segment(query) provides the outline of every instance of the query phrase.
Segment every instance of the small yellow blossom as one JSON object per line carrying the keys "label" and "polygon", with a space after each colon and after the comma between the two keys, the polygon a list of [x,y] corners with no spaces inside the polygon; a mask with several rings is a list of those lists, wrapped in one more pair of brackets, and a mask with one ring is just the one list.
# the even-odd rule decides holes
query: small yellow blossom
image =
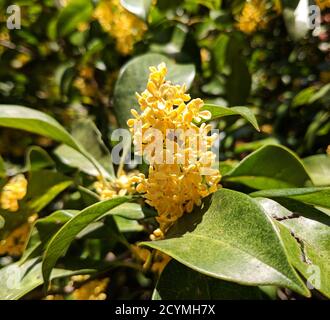
{"label": "small yellow blossom", "polygon": [[116,43],[116,47],[119,52],[124,55],[127,55],[131,53],[136,42],[141,40],[143,35],[147,28],[145,23],[134,15],[126,10],[121,4],[119,0],[102,0],[97,7],[94,13],[94,17],[98,20],[103,29],[111,35],[115,39]]}
{"label": "small yellow blossom", "polygon": [[104,278],[106,279],[99,279],[91,280],[82,285],[80,288],[74,290],[72,294],[72,298],[75,300],[104,300],[108,297],[107,296],[105,292],[109,283],[110,279],[108,278]]}
{"label": "small yellow blossom", "polygon": [[[147,203],[158,211],[157,221],[160,225],[160,229],[155,231],[150,239],[161,239],[169,228],[186,212],[191,212],[195,206],[201,206],[201,199],[216,191],[220,180],[220,172],[216,169],[211,169],[215,155],[209,150],[216,136],[208,136],[212,126],[203,124],[199,128],[195,123],[205,119],[210,119],[211,115],[209,111],[202,110],[203,102],[200,98],[191,100],[189,95],[185,93],[185,86],[173,85],[165,79],[167,69],[165,64],[161,63],[158,67],[151,67],[147,88],[141,95],[137,93],[138,101],[142,111],[140,115],[135,109],[131,110],[134,117],[127,122],[133,135],[133,141],[137,154],[145,156],[146,160],[150,162],[148,177],[139,184],[136,189],[139,193],[143,193]],[[157,129],[161,134],[160,153],[149,147],[152,142],[148,133],[148,129]],[[169,135],[169,128],[180,132],[178,136]],[[169,141],[173,147],[173,151],[168,149]],[[167,160],[172,156],[171,163]]]}
{"label": "small yellow blossom", "polygon": [[316,4],[319,6],[321,10],[323,10],[327,8],[330,8],[330,0],[316,0]]}
{"label": "small yellow blossom", "polygon": [[326,152],[329,156],[330,154],[330,145],[328,145]]}
{"label": "small yellow blossom", "polygon": [[[145,268],[147,263],[149,262],[151,264],[149,268],[151,271],[160,275],[167,264],[171,259],[171,257],[161,251],[155,250],[153,255],[151,255],[151,253],[148,249],[134,245],[131,245],[131,250],[136,258],[140,261],[144,263],[143,267]],[[151,261],[148,260],[151,258]]]}
{"label": "small yellow blossom", "polygon": [[100,196],[101,200],[107,200],[112,198],[116,196],[122,196],[135,193],[135,187],[136,183],[140,183],[143,179],[143,175],[134,171],[133,171],[128,174],[124,172],[121,173],[118,178],[112,181],[107,181],[100,177],[98,181],[94,183],[94,187],[96,191]]}
{"label": "small yellow blossom", "polygon": [[5,240],[1,240],[0,243],[0,255],[8,255],[18,257],[16,256],[21,256],[22,253],[25,247],[25,244],[29,234],[30,230],[30,225],[29,223],[25,223],[20,226],[11,232]]}
{"label": "small yellow blossom", "polygon": [[266,4],[264,0],[252,0],[247,2],[246,2],[244,6],[240,16],[239,15],[237,26],[241,31],[245,33],[250,34],[254,32],[258,29],[261,29],[265,27],[267,22],[266,13]]}
{"label": "small yellow blossom", "polygon": [[73,84],[80,92],[83,96],[88,97],[93,97],[97,91],[98,90],[94,77],[94,69],[86,66],[81,68],[79,72],[79,76],[75,79]]}
{"label": "small yellow blossom", "polygon": [[5,210],[8,210],[12,212],[16,212],[19,208],[19,204],[18,201],[23,199],[25,197],[27,190],[27,185],[28,183],[23,174],[20,174],[16,176],[11,178],[8,183],[4,186],[1,192],[0,202],[1,204],[1,208]]}

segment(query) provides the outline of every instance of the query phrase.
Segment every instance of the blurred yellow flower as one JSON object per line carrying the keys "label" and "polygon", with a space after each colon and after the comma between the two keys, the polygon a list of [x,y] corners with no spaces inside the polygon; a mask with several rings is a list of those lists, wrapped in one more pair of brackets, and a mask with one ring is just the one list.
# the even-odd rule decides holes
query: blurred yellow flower
{"label": "blurred yellow flower", "polygon": [[330,8],[330,0],[317,0],[315,1],[318,6],[319,6],[321,10],[323,10],[327,8]]}
{"label": "blurred yellow flower", "polygon": [[239,15],[237,26],[241,31],[245,33],[250,34],[254,32],[258,29],[264,28],[267,22],[266,15],[266,4],[264,0],[253,0],[246,2],[244,6],[240,16]]}
{"label": "blurred yellow flower", "polygon": [[[143,179],[136,189],[139,193],[143,193],[147,203],[158,211],[157,220],[160,226],[151,236],[151,240],[162,238],[168,229],[186,212],[192,212],[194,205],[201,206],[201,199],[216,191],[221,177],[218,169],[212,169],[212,165],[215,155],[209,151],[216,137],[207,135],[211,129],[210,125],[202,124],[200,128],[194,123],[211,117],[210,112],[201,110],[204,102],[200,99],[191,99],[189,95],[185,93],[185,86],[173,85],[165,79],[167,69],[165,64],[161,63],[158,67],[151,67],[147,88],[142,94],[137,96],[142,113],[140,115],[135,109],[131,110],[134,118],[127,121],[133,136],[136,153],[145,156],[146,160],[150,162],[148,178]],[[148,133],[148,129],[157,129],[161,134],[161,152],[155,152],[150,146],[151,142]],[[169,129],[179,131],[179,136],[169,134]],[[173,150],[168,149],[169,143],[173,146]],[[171,161],[167,161],[172,156]]]}
{"label": "blurred yellow flower", "polygon": [[30,216],[27,222],[21,225],[12,231],[6,238],[6,239],[0,241],[0,256],[3,255],[8,255],[12,256],[17,257],[21,256],[25,248],[26,242],[29,236],[30,231],[32,223],[37,219],[37,214]]}
{"label": "blurred yellow flower", "polygon": [[0,200],[1,206],[2,209],[12,211],[10,212],[15,212],[19,209],[19,205],[18,201],[23,199],[25,197],[27,190],[27,185],[28,183],[23,174],[19,174],[19,175],[12,177],[9,181],[3,188],[1,192]]}
{"label": "blurred yellow flower", "polygon": [[103,29],[111,35],[116,41],[116,47],[119,52],[124,55],[128,55],[132,52],[134,45],[137,41],[141,40],[143,35],[147,29],[147,27],[145,23],[134,15],[129,12],[121,5],[119,0],[104,0],[99,3],[94,13],[94,17],[98,20]]}
{"label": "blurred yellow flower", "polygon": [[109,283],[110,279],[108,278],[104,278],[106,279],[99,279],[91,280],[84,284],[79,288],[74,290],[72,294],[73,299],[76,300],[104,300],[108,297],[107,296],[105,292]]}

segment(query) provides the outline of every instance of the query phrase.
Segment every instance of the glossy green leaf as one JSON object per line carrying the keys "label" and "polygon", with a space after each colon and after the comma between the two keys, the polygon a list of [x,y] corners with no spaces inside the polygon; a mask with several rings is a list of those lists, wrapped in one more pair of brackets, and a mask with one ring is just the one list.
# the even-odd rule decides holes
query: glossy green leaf
{"label": "glossy green leaf", "polygon": [[[63,144],[58,147],[54,150],[54,154],[58,157],[61,162],[70,167],[77,168],[81,171],[87,174],[95,177],[99,176],[99,173],[95,166],[85,157],[79,152],[72,148],[68,146]],[[104,169],[102,172],[106,178],[107,174]]]}
{"label": "glossy green leaf", "polygon": [[279,189],[265,190],[254,192],[250,195],[254,197],[262,197],[274,199],[279,198],[288,198],[303,202],[310,205],[323,207],[326,208],[330,208],[330,187],[315,187],[311,188],[301,188],[283,189]]}
{"label": "glossy green leaf", "polygon": [[130,111],[132,108],[139,109],[138,103],[135,94],[136,92],[140,93],[144,91],[146,87],[149,74],[149,66],[156,66],[162,62],[165,62],[168,68],[168,72],[167,79],[171,81],[175,84],[186,84],[187,88],[190,87],[195,76],[195,67],[191,64],[179,64],[165,56],[160,54],[148,53],[134,58],[124,65],[120,71],[120,73],[114,89],[114,102],[115,112],[120,125],[123,129],[127,127],[126,121],[132,117]]}
{"label": "glossy green leaf", "polygon": [[245,119],[254,126],[255,129],[259,131],[259,127],[256,119],[252,111],[247,107],[243,107],[239,106],[235,107],[230,107],[232,108],[217,105],[209,104],[205,104],[202,109],[210,111],[212,115],[212,119],[215,119],[227,116],[238,115],[244,118]]}
{"label": "glossy green leaf", "polygon": [[90,0],[71,0],[61,11],[57,23],[57,34],[61,36],[65,36],[69,34],[76,29],[79,24],[88,21],[92,17],[93,11],[93,2]]}
{"label": "glossy green leaf", "polygon": [[287,188],[294,187],[302,187],[310,178],[300,159],[291,151],[285,147],[280,145],[265,145],[242,160],[238,166],[237,166],[225,176],[225,180],[234,182],[246,185],[252,188],[259,189]]}
{"label": "glossy green leaf", "polygon": [[330,228],[313,220],[310,220],[303,217],[295,219],[285,220],[280,223],[278,223],[282,238],[289,254],[289,259],[296,269],[306,278],[309,289],[315,289],[321,292],[330,299],[330,256],[329,252],[330,238]]}
{"label": "glossy green leaf", "polygon": [[258,287],[244,286],[234,283],[208,277],[185,266],[174,260],[171,260],[165,268],[160,277],[153,294],[153,300],[237,300],[253,300],[262,299],[263,295]]}
{"label": "glossy green leaf", "polygon": [[83,119],[85,120],[76,121],[73,126],[72,131],[72,135],[80,144],[101,166],[107,173],[109,177],[114,178],[115,175],[110,152],[104,143],[102,139],[102,135],[94,123],[91,119]]}
{"label": "glossy green leaf", "polygon": [[120,232],[124,232],[122,233],[129,232],[139,232],[144,230],[143,226],[142,225],[137,222],[139,221],[127,219],[120,216],[115,216],[114,219]]}
{"label": "glossy green leaf", "polygon": [[152,0],[120,0],[121,5],[127,10],[143,20],[146,21],[148,17],[150,7],[152,3]]}
{"label": "glossy green leaf", "polygon": [[75,236],[91,223],[99,219],[103,215],[115,207],[121,204],[130,200],[130,197],[120,197],[100,202],[86,208],[67,222],[52,238],[49,242],[43,257],[42,271],[46,286],[48,283],[51,271],[54,267],[58,259],[64,254],[65,254],[71,243],[74,240]]}
{"label": "glossy green leaf", "polygon": [[58,210],[46,217],[38,219],[34,224],[27,243],[26,248],[20,260],[20,263],[24,263],[27,259],[41,255],[48,242],[55,233],[67,222],[74,216],[80,212],[76,210]]}
{"label": "glossy green leaf", "polygon": [[289,288],[304,295],[309,296],[308,291],[301,280],[288,261],[284,246],[273,223],[255,200],[244,194],[226,189],[220,189],[214,194],[210,207],[205,206],[204,213],[198,210],[181,218],[169,232],[165,240],[144,242],[140,244],[162,251],[190,268],[209,276],[246,285],[275,285]]}
{"label": "glossy green leaf", "polygon": [[298,215],[295,211],[295,216],[288,210],[273,200],[264,198],[262,199],[257,199],[259,203],[264,209],[267,214],[274,218],[279,220],[278,225],[279,228],[291,262],[300,273],[318,290],[330,298],[330,254],[329,250],[330,244],[330,227],[322,223]]}
{"label": "glossy green leaf", "polygon": [[110,178],[114,178],[114,170],[112,165],[112,161],[110,153],[104,143],[100,132],[93,122],[89,119],[84,119],[74,123],[72,130],[72,136],[93,158],[99,165],[98,170],[93,163],[82,154],[74,149],[66,145],[61,145],[53,151],[57,157],[66,165],[80,169],[81,171],[93,176],[98,176],[100,175],[99,171],[100,169],[104,177]]}
{"label": "glossy green leaf", "polygon": [[81,153],[101,172],[100,164],[81,146],[79,142],[74,139],[55,119],[42,112],[32,109],[20,106],[12,105],[0,105],[0,126],[18,129],[42,135],[63,143]]}
{"label": "glossy green leaf", "polygon": [[66,144],[77,150],[81,149],[71,136],[56,120],[44,113],[37,110],[15,105],[0,105],[0,126],[24,130],[27,131],[45,136],[55,140]]}
{"label": "glossy green leaf", "polygon": [[330,156],[325,154],[321,155],[314,155],[303,159],[303,162],[311,178],[314,185],[317,186],[329,186],[330,184]]}
{"label": "glossy green leaf", "polygon": [[[20,265],[17,263],[11,264],[1,269],[0,270],[0,300],[17,300],[33,290],[39,286],[43,284],[43,280],[41,272],[41,261],[40,263],[37,258],[26,261],[24,264]],[[95,270],[88,269],[72,270],[58,269],[54,269],[51,275],[51,279],[71,276],[77,274],[91,273]]]}

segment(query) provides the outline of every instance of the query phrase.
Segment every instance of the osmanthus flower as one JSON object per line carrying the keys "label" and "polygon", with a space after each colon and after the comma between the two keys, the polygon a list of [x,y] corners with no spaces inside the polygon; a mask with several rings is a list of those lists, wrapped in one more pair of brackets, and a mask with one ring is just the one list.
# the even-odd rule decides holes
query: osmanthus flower
{"label": "osmanthus flower", "polygon": [[135,193],[135,188],[136,184],[141,182],[145,176],[135,171],[133,171],[127,174],[123,171],[120,172],[117,178],[111,181],[105,180],[104,177],[98,177],[98,181],[94,183],[94,187],[96,191],[100,196],[100,200],[107,200],[119,196],[129,195]]}
{"label": "osmanthus flower", "polygon": [[9,234],[6,238],[0,241],[0,255],[7,255],[15,257],[17,257],[21,256],[25,248],[25,245],[30,233],[31,227],[33,223],[37,218],[38,216],[35,214],[28,218],[28,221],[22,224],[12,231]]}
{"label": "osmanthus flower", "polygon": [[111,35],[115,39],[116,43],[116,47],[119,52],[124,55],[130,54],[132,52],[134,44],[141,39],[147,28],[146,24],[144,22],[128,11],[121,5],[119,0],[102,0],[97,7],[94,13],[94,17],[98,20],[103,29]]}
{"label": "osmanthus flower", "polygon": [[267,9],[265,0],[251,0],[246,2],[238,19],[237,27],[243,32],[249,34],[253,33],[258,29],[263,29],[266,25],[268,20],[266,15]]}
{"label": "osmanthus flower", "polygon": [[10,179],[6,185],[2,188],[0,198],[0,204],[2,209],[14,212],[18,211],[19,207],[19,205],[18,201],[23,199],[25,196],[27,192],[27,187],[28,183],[23,174],[18,174]]}
{"label": "osmanthus flower", "polygon": [[217,136],[209,135],[212,126],[203,124],[199,127],[195,124],[204,119],[210,119],[211,115],[209,111],[202,110],[203,103],[201,99],[192,99],[186,92],[185,86],[174,85],[170,82],[165,80],[167,69],[165,64],[161,63],[158,67],[151,67],[147,88],[143,93],[137,95],[139,104],[142,112],[138,113],[135,109],[131,110],[134,118],[127,121],[133,136],[136,153],[142,155],[150,163],[148,177],[143,179],[136,189],[139,193],[143,193],[147,203],[158,211],[157,219],[160,228],[155,231],[151,239],[162,238],[168,229],[185,213],[191,212],[195,206],[200,206],[203,198],[216,191],[221,177],[218,169],[212,169],[215,155],[209,150]]}
{"label": "osmanthus flower", "polygon": [[323,10],[327,8],[330,8],[330,0],[316,0],[315,2],[317,3],[315,4],[319,6],[321,10]]}
{"label": "osmanthus flower", "polygon": [[65,288],[66,294],[61,294],[47,295],[43,300],[67,300],[65,299],[74,300],[104,300],[107,298],[107,294],[105,292],[108,286],[110,280],[109,278],[97,279],[90,279],[90,275],[77,275],[71,277],[69,282]]}
{"label": "osmanthus flower", "polygon": [[[108,297],[107,296],[105,292],[109,283],[110,279],[109,278],[106,278],[102,279],[96,279],[88,281],[85,283],[79,288],[74,290],[72,294],[72,298],[75,300],[104,300]],[[74,282],[80,279],[78,278],[83,276],[75,276],[71,278]]]}

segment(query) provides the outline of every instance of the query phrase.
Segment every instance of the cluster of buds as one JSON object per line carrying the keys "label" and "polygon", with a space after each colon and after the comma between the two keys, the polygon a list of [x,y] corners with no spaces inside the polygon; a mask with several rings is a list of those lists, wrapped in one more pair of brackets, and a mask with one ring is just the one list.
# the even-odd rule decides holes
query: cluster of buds
{"label": "cluster of buds", "polygon": [[94,183],[94,187],[96,191],[100,196],[100,200],[106,200],[111,199],[117,196],[121,196],[133,194],[135,191],[135,187],[136,183],[140,183],[143,179],[145,177],[141,174],[133,171],[127,174],[122,171],[120,175],[115,179],[111,181],[106,181],[103,177],[99,177],[97,182]]}
{"label": "cluster of buds", "polygon": [[241,31],[245,33],[250,34],[254,32],[258,29],[262,29],[266,26],[267,22],[266,12],[267,12],[266,6],[266,2],[263,0],[252,0],[247,2],[246,2],[244,6],[240,16],[239,15],[237,26]]}
{"label": "cluster of buds", "polygon": [[103,29],[111,35],[115,39],[116,43],[116,48],[121,54],[126,55],[131,53],[133,49],[135,42],[141,40],[143,35],[147,29],[146,25],[144,22],[128,11],[121,5],[119,0],[102,0],[97,7],[94,13],[95,18],[98,20]]}
{"label": "cluster of buds", "polygon": [[23,174],[19,174],[19,175],[12,177],[6,185],[2,188],[1,193],[0,200],[1,208],[12,212],[16,212],[19,208],[19,203],[18,201],[23,199],[25,196],[27,192],[27,187],[28,183]]}
{"label": "cluster of buds", "polygon": [[211,118],[210,112],[202,109],[204,102],[200,99],[191,99],[187,93],[185,86],[175,85],[165,79],[167,69],[165,64],[161,63],[158,67],[151,67],[147,88],[142,94],[137,94],[138,101],[142,111],[141,115],[135,109],[131,111],[134,118],[127,121],[133,136],[136,154],[143,156],[149,164],[148,178],[144,178],[138,185],[136,189],[139,193],[143,193],[147,203],[158,211],[157,221],[161,227],[153,233],[151,239],[157,239],[162,238],[165,232],[186,212],[191,212],[195,205],[200,206],[203,198],[216,191],[221,177],[218,169],[212,169],[215,156],[210,150],[217,135],[209,135],[212,127],[203,123],[200,127],[196,124]]}

